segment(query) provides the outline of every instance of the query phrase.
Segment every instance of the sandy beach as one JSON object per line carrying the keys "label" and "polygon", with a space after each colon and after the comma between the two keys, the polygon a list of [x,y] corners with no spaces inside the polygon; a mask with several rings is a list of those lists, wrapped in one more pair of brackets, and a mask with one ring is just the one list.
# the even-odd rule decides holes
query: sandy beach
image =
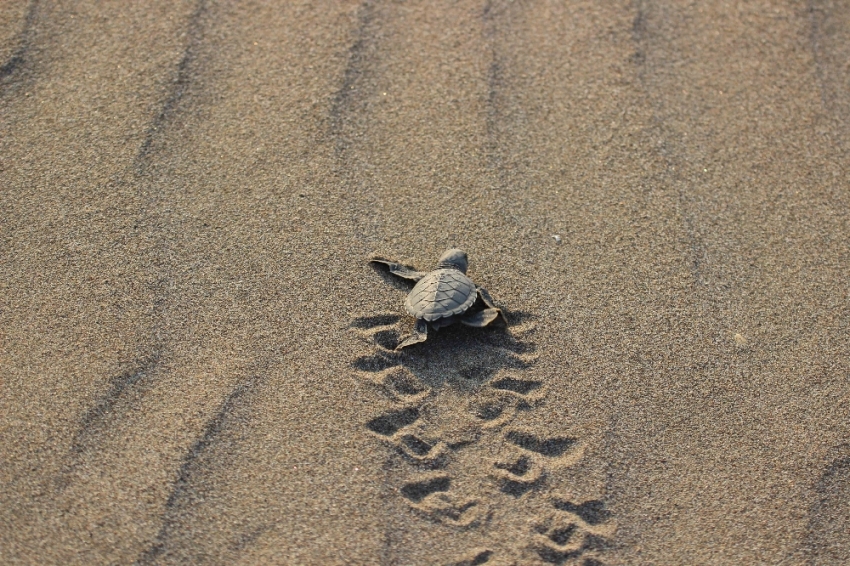
{"label": "sandy beach", "polygon": [[[850,1],[500,0],[277,1],[0,1],[0,563],[12,565],[189,564],[266,565],[850,565],[850,27]],[[446,327],[412,348],[393,350],[414,324],[402,306],[410,285],[367,263],[375,253],[427,272],[450,246],[469,252],[469,275],[506,310],[509,328]]]}

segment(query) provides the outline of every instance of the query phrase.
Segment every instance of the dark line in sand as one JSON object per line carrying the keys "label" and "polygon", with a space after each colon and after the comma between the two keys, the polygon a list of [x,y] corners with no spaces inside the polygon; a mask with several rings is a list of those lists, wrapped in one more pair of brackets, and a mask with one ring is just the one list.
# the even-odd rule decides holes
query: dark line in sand
{"label": "dark line in sand", "polygon": [[31,48],[32,43],[34,23],[35,23],[38,4],[38,0],[32,0],[29,5],[24,21],[24,25],[16,40],[18,46],[7,61],[0,66],[0,81],[5,80],[25,65],[28,53]]}
{"label": "dark line in sand", "polygon": [[488,0],[481,11],[482,31],[490,58],[486,76],[487,86],[485,113],[485,137],[482,160],[487,168],[493,172],[492,183],[492,192],[501,197],[502,204],[496,208],[501,217],[516,226],[524,227],[525,223],[514,211],[519,202],[516,197],[524,188],[511,187],[511,183],[516,184],[516,175],[509,179],[504,148],[508,145],[501,138],[500,124],[504,124],[509,116],[508,106],[511,101],[508,97],[509,87],[505,74],[505,70],[509,63],[500,53],[499,43],[502,32],[500,24],[502,19],[509,21],[517,15],[508,13],[510,8],[521,10],[522,6],[497,0]]}
{"label": "dark line in sand", "polygon": [[328,114],[324,120],[325,142],[332,148],[333,170],[330,174],[339,179],[345,188],[338,196],[341,206],[350,211],[349,215],[352,221],[352,236],[364,243],[370,240],[369,234],[375,230],[362,219],[369,214],[361,214],[365,210],[374,210],[376,205],[374,193],[361,191],[356,172],[362,168],[348,156],[349,149],[358,142],[358,133],[370,126],[360,119],[368,114],[367,78],[375,66],[379,32],[377,5],[380,0],[363,0],[357,11],[357,25],[353,40],[347,50],[346,64],[341,76],[340,86],[333,94]]}
{"label": "dark line in sand", "polygon": [[147,161],[152,153],[154,143],[167,123],[171,120],[188,88],[191,77],[191,66],[197,57],[197,50],[203,39],[203,17],[207,10],[208,0],[198,0],[196,7],[188,19],[187,34],[188,39],[181,59],[177,67],[175,77],[170,86],[169,92],[159,112],[154,118],[146,133],[135,160],[134,169],[136,176],[142,176],[146,173]]}
{"label": "dark line in sand", "polygon": [[[829,30],[844,29],[842,15],[850,9],[850,2],[843,0],[835,2],[825,2],[821,0],[808,0],[806,7],[809,23],[809,40],[814,70],[814,74],[822,107],[822,111],[836,125],[830,128],[832,132],[828,134],[837,153],[843,157],[847,155],[847,145],[848,123],[845,116],[846,112],[848,94],[841,83],[841,79],[846,76],[845,69],[835,67],[835,62],[828,56],[830,44],[834,44],[835,38],[829,35]],[[844,205],[844,202],[839,201],[839,205]]]}
{"label": "dark line in sand", "polygon": [[637,77],[642,87],[657,130],[662,143],[658,151],[666,165],[666,171],[662,175],[668,182],[669,187],[678,187],[678,201],[683,228],[690,253],[689,264],[694,283],[699,288],[706,288],[705,275],[703,265],[706,255],[705,246],[697,234],[694,223],[694,215],[690,213],[689,199],[684,187],[688,184],[686,179],[680,177],[679,170],[674,168],[674,163],[678,160],[671,156],[670,138],[660,106],[653,103],[651,92],[652,76],[656,70],[647,60],[647,45],[649,33],[646,18],[646,8],[647,0],[639,0],[636,4],[636,13],[632,27],[632,39],[635,45],[635,50],[630,61],[635,65]]}
{"label": "dark line in sand", "polygon": [[[207,424],[202,434],[192,445],[187,452],[180,467],[171,492],[166,502],[161,527],[154,541],[148,549],[133,563],[140,566],[152,563],[166,552],[169,540],[172,539],[181,518],[181,511],[192,505],[194,492],[193,479],[211,467],[200,460],[219,442],[222,432],[227,428],[230,418],[236,409],[247,404],[246,398],[265,382],[258,372],[235,387],[222,403],[217,413]],[[261,532],[252,537],[250,533],[239,546],[240,551],[252,540],[256,539]]]}
{"label": "dark line in sand", "polygon": [[500,120],[499,101],[504,80],[503,73],[503,64],[499,57],[496,45],[496,17],[494,5],[494,0],[488,0],[482,12],[483,27],[486,40],[489,48],[490,62],[487,74],[487,96],[485,124],[486,138],[486,145],[485,149],[488,165],[493,169],[501,169],[502,161],[497,150],[501,144],[499,143],[496,126]]}
{"label": "dark line in sand", "polygon": [[821,48],[823,21],[827,17],[824,13],[824,8],[816,5],[816,0],[809,0],[806,7],[809,17],[809,28],[810,26],[809,40],[813,58],[815,75],[817,79],[819,92],[822,103],[827,110],[831,109],[832,105],[832,98],[827,91],[826,84],[826,79],[820,54]]}
{"label": "dark line in sand", "polygon": [[103,433],[111,429],[110,424],[128,411],[134,393],[143,391],[159,368],[161,357],[159,351],[154,351],[152,354],[136,362],[132,368],[111,379],[111,387],[82,417],[79,429],[72,440],[67,462],[63,467],[55,485],[60,492],[70,484],[71,476],[78,466],[82,457],[88,452]]}
{"label": "dark line in sand", "polygon": [[[832,450],[832,459],[824,469],[814,487],[815,500],[809,508],[809,520],[806,530],[805,543],[801,546],[806,558],[805,562],[812,565],[832,563],[836,560],[846,559],[847,556],[836,556],[841,548],[847,548],[847,543],[850,539],[846,527],[839,518],[840,510],[850,508],[850,444],[844,444]],[[830,524],[830,518],[834,519]]]}
{"label": "dark line in sand", "polygon": [[[203,17],[207,10],[208,0],[198,0],[194,10],[188,19],[186,29],[187,41],[168,93],[163,101],[158,114],[154,116],[146,132],[129,172],[135,179],[135,183],[147,176],[155,141],[162,136],[167,125],[173,118],[190,84],[192,63],[196,60],[198,47],[203,39]],[[170,294],[168,290],[173,276],[168,260],[159,260],[156,256],[157,251],[163,256],[168,256],[164,252],[170,248],[169,239],[162,235],[161,224],[153,221],[158,214],[152,211],[162,195],[154,194],[139,181],[139,193],[145,197],[142,202],[135,228],[145,224],[156,242],[150,263],[154,265],[155,281],[151,286],[154,298],[152,305],[154,321],[152,333],[156,338],[158,352],[164,349],[161,336],[165,321],[165,313]]]}
{"label": "dark line in sand", "polygon": [[639,0],[636,4],[636,13],[632,23],[631,34],[633,43],[636,45],[636,49],[630,58],[631,62],[636,65],[639,78],[642,84],[645,82],[643,74],[646,69],[646,56],[644,42],[646,31],[646,14],[643,1]]}
{"label": "dark line in sand", "polygon": [[142,383],[145,379],[155,372],[159,365],[160,359],[160,353],[156,350],[152,355],[140,361],[133,370],[127,371],[111,380],[112,385],[110,389],[84,416],[81,422],[81,430],[72,446],[72,451],[78,454],[85,450],[85,436],[89,436],[93,430],[103,423],[114,410],[116,406],[129,390]]}
{"label": "dark line in sand", "polygon": [[[168,300],[168,268],[164,273],[160,273],[152,287],[154,298],[151,306],[153,313],[153,323],[150,331],[153,341],[149,349],[152,353],[135,364],[132,369],[112,379],[110,388],[82,417],[79,430],[72,441],[68,462],[57,481],[57,487],[61,490],[67,487],[81,457],[93,447],[95,441],[112,428],[108,424],[113,423],[130,409],[135,395],[150,386],[153,376],[160,368],[163,352],[165,348],[161,336],[165,317],[164,313]],[[190,63],[195,57],[196,46],[201,40],[200,20],[206,9],[207,0],[200,0],[188,21],[187,32],[189,38],[176,72],[176,78],[169,93],[147,131],[143,142],[136,156],[132,170],[136,177],[144,175],[145,163],[151,152],[152,143],[174,112],[188,85]],[[142,219],[150,215],[143,205],[137,225],[142,223]],[[166,240],[160,237],[159,241]]]}
{"label": "dark line in sand", "polygon": [[230,551],[237,555],[245,549],[257,541],[257,539],[269,530],[268,525],[262,525],[258,527],[237,536],[228,546]]}
{"label": "dark line in sand", "polygon": [[376,20],[375,3],[371,0],[367,0],[361,4],[358,13],[358,27],[355,40],[348,49],[348,61],[344,71],[341,85],[334,95],[329,116],[330,134],[335,140],[335,151],[338,156],[348,148],[351,142],[344,137],[347,118],[355,113],[355,106],[358,100],[362,100],[358,86],[370,66],[372,57],[370,51],[374,50],[375,46],[373,26]]}

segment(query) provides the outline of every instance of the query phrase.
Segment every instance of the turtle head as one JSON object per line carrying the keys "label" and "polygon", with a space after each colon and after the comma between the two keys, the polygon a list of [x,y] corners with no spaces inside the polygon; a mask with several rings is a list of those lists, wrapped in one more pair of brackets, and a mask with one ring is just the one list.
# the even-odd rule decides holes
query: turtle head
{"label": "turtle head", "polygon": [[468,264],[467,255],[463,250],[454,248],[447,251],[440,257],[438,264],[438,268],[454,268],[466,274]]}

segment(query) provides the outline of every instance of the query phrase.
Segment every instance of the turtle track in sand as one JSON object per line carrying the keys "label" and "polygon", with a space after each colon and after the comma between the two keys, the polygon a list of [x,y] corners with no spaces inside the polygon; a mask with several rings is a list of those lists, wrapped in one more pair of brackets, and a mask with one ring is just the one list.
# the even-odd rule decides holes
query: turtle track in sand
{"label": "turtle track in sand", "polygon": [[370,385],[385,400],[384,409],[363,424],[368,432],[400,456],[408,472],[395,483],[398,494],[420,518],[466,531],[473,529],[484,533],[488,545],[472,548],[462,557],[440,557],[442,563],[461,565],[525,563],[599,565],[615,528],[602,500],[577,500],[551,493],[550,477],[581,462],[586,447],[581,439],[566,435],[542,436],[515,423],[520,412],[537,410],[545,401],[545,383],[525,376],[536,361],[536,345],[528,340],[536,329],[530,316],[522,316],[508,334],[498,330],[472,331],[457,327],[440,331],[435,340],[412,351],[394,352],[407,320],[390,313],[354,318],[348,327],[369,346],[369,352],[350,363],[358,379]]}

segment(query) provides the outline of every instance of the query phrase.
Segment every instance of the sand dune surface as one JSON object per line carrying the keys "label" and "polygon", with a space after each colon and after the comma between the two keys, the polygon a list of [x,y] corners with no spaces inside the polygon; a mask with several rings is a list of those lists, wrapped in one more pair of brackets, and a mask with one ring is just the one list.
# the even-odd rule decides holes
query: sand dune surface
{"label": "sand dune surface", "polygon": [[[419,565],[850,564],[850,89],[850,3],[846,0],[715,2],[566,0],[236,2],[197,0],[133,2],[0,2],[0,561],[4,564],[349,564]],[[375,253],[427,272],[450,246],[469,252],[469,275],[506,310],[509,327],[442,328],[421,345],[394,350],[414,324],[401,305],[411,286],[366,261]]]}

